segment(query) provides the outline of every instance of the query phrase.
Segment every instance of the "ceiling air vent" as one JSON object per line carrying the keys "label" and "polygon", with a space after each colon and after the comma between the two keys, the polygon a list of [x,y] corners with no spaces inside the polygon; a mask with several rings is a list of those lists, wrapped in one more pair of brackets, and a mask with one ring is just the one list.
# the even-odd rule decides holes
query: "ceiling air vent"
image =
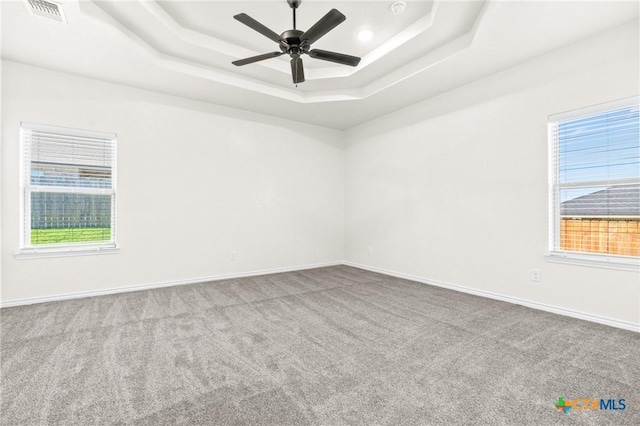
{"label": "ceiling air vent", "polygon": [[65,22],[63,11],[61,5],[57,3],[45,0],[27,0],[30,7],[30,10],[33,14],[46,17],[60,22]]}

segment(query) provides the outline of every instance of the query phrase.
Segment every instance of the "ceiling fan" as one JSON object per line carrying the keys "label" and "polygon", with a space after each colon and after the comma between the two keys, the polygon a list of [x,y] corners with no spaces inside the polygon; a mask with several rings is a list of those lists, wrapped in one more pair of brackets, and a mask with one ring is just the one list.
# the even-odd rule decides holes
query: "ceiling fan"
{"label": "ceiling fan", "polygon": [[279,35],[251,17],[244,13],[233,16],[235,19],[279,44],[280,51],[276,51],[231,62],[237,66],[241,66],[286,54],[291,57],[291,65],[293,84],[305,82],[303,64],[301,55],[306,54],[313,58],[351,66],[357,66],[361,58],[340,53],[317,49],[311,49],[311,44],[318,40],[346,19],[344,15],[336,9],[332,9],[309,29],[305,32],[296,29],[296,9],[301,5],[301,0],[287,0],[288,5],[293,9],[293,29],[286,31]]}

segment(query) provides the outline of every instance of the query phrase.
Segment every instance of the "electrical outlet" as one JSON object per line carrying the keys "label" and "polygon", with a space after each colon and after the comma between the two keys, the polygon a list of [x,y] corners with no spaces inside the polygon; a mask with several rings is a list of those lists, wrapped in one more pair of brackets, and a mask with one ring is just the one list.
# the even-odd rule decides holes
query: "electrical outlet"
{"label": "electrical outlet", "polygon": [[540,282],[541,278],[541,274],[539,269],[532,269],[531,272],[531,281],[536,282]]}
{"label": "electrical outlet", "polygon": [[372,255],[373,254],[373,250],[371,246],[368,246],[367,249],[367,253],[368,255]]}
{"label": "electrical outlet", "polygon": [[231,251],[229,257],[229,258],[231,261],[236,260],[236,253],[235,251]]}

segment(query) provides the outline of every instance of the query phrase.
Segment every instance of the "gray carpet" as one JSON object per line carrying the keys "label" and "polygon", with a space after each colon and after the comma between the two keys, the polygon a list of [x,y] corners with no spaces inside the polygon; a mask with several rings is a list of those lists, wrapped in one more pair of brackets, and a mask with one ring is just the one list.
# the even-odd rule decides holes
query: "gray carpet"
{"label": "gray carpet", "polygon": [[[409,424],[545,425],[550,424],[640,424],[640,335],[634,333],[343,266],[27,306],[1,309],[1,424],[145,424],[326,424]],[[626,411],[560,412],[554,406],[558,397],[626,398]]]}

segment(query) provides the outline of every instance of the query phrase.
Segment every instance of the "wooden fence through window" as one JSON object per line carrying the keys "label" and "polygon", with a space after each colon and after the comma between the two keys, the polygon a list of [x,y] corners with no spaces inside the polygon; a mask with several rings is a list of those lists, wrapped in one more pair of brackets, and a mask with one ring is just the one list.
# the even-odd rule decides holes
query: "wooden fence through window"
{"label": "wooden fence through window", "polygon": [[609,254],[629,256],[640,256],[640,220],[621,220],[574,218],[561,218],[561,249],[566,251]]}

